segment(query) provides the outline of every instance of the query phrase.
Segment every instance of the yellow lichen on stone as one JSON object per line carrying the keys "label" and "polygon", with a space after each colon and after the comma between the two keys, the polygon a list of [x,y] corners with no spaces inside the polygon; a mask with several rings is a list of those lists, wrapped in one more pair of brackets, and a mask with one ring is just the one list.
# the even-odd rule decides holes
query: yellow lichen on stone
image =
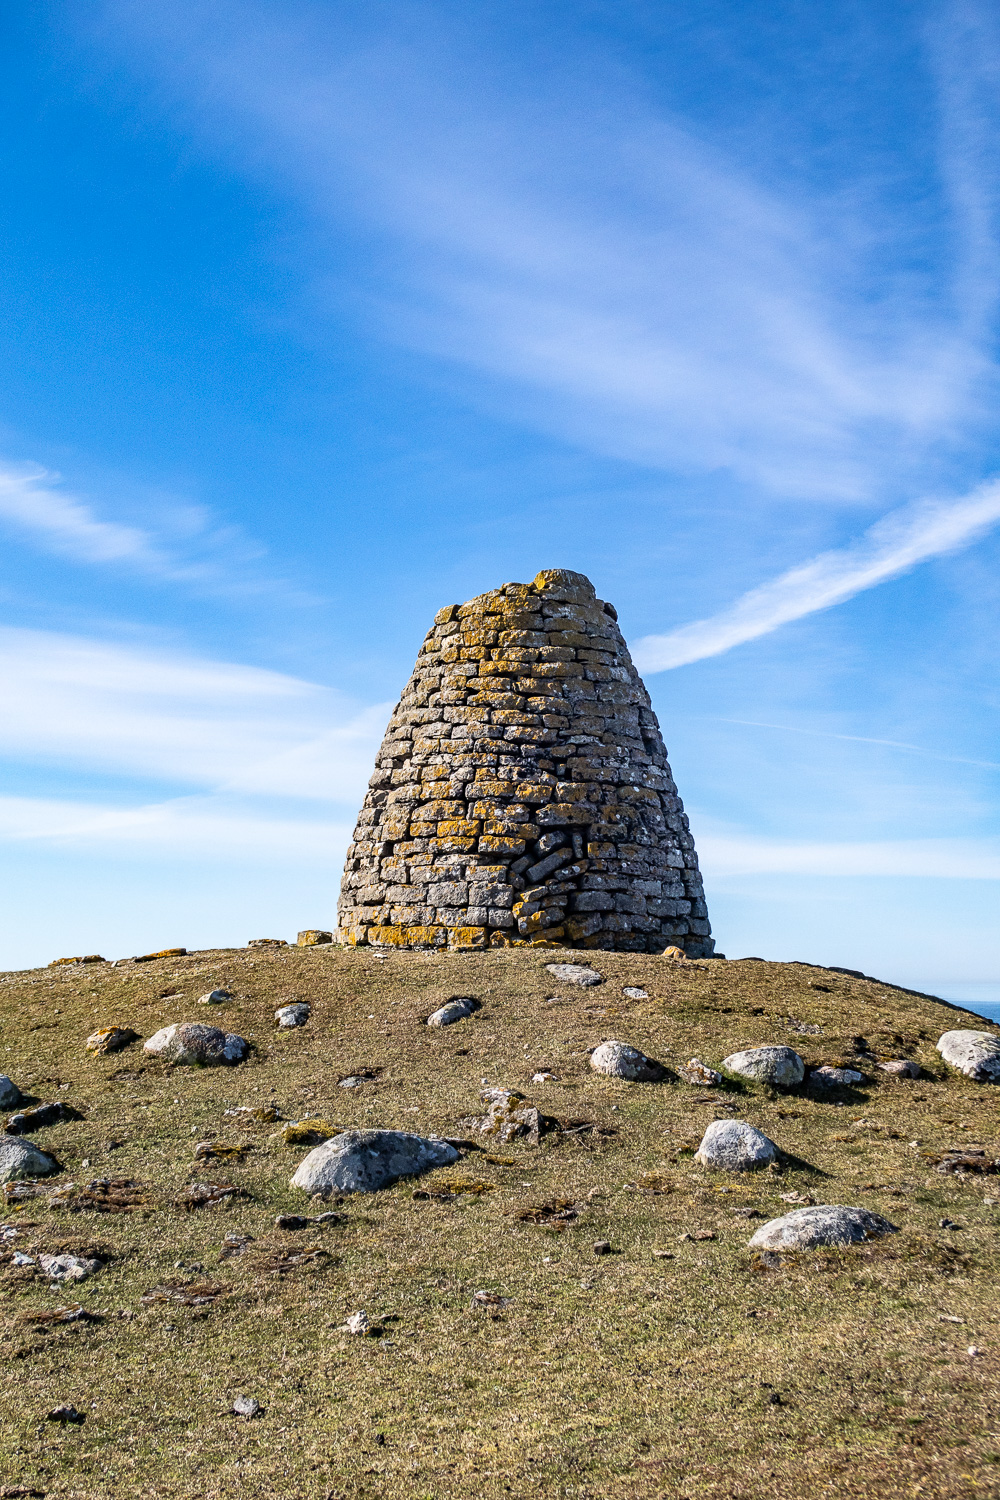
{"label": "yellow lichen on stone", "polygon": [[459,949],[479,949],[487,946],[487,929],[483,927],[460,927],[449,930],[449,947]]}

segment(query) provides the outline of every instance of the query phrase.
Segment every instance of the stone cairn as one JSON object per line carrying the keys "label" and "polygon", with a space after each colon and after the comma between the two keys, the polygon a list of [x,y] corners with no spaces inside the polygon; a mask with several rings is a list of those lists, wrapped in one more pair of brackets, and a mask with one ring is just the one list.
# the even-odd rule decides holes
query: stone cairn
{"label": "stone cairn", "polygon": [[568,947],[658,952],[675,945],[691,957],[708,956],[713,948],[695,849],[648,694],[629,656],[613,606],[599,600],[585,575],[554,568],[540,572],[531,585],[511,583],[438,613],[387,729],[347,856],[339,907],[339,941],[413,948]]}

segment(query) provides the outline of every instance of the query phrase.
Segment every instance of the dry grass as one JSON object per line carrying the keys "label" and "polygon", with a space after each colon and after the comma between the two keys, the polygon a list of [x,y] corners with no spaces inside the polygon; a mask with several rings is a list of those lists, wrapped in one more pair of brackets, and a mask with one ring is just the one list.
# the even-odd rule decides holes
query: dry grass
{"label": "dry grass", "polygon": [[[997,1091],[947,1074],[932,1046],[943,1029],[973,1021],[928,999],[806,966],[719,961],[682,965],[645,955],[591,954],[606,982],[596,990],[562,987],[544,970],[545,951],[428,956],[323,950],[203,953],[124,969],[97,966],[11,975],[0,986],[0,1067],[38,1100],[61,1099],[84,1114],[31,1136],[63,1161],[61,1208],[38,1196],[0,1205],[0,1217],[19,1231],[0,1251],[4,1298],[0,1491],[95,1497],[512,1497],[941,1497],[1000,1495],[996,1301],[1000,1178],[935,1171],[941,1152],[980,1147],[997,1157]],[[513,1143],[468,1155],[462,1165],[337,1206],[343,1221],[280,1231],[275,1215],[320,1213],[287,1185],[306,1148],[286,1145],[273,1115],[456,1135],[458,1121],[478,1112],[480,1079],[517,1087],[559,1124],[535,1149]],[[613,1035],[672,1065],[765,1041],[790,1042],[812,1063],[855,1057],[860,1037],[880,1056],[913,1055],[931,1076],[912,1083],[883,1076],[851,1093],[772,1096],[757,1086],[626,1085],[591,1074],[586,1050]],[[820,1201],[870,1205],[901,1227],[899,1236],[850,1252],[808,1254],[771,1270],[745,1248],[755,1225],[741,1210],[777,1217],[791,1191]],[[178,1019],[213,1020],[254,1040],[254,1057],[236,1070],[167,1069],[143,1057],[140,1044],[104,1059],[83,1050],[96,1026],[131,1025],[143,1034]],[[783,1172],[723,1180],[694,1165],[690,1152],[713,1117],[741,1117],[763,1128],[791,1157]],[[9,1258],[15,1248],[99,1253],[107,1263],[90,1281],[57,1292]],[[475,1016],[441,1032],[420,1024],[446,998],[464,993],[483,1002]],[[293,998],[312,1002],[309,1026],[279,1034],[271,1014]],[[209,1206],[181,1207],[193,1184],[212,1182],[240,1190]],[[364,1307],[380,1331],[366,1340],[340,1331],[346,1315]],[[257,1397],[265,1411],[252,1421],[230,1413],[235,1394]],[[87,1413],[80,1427],[43,1420],[60,1403]],[[221,985],[235,994],[227,1006],[197,1006],[197,995]],[[33,1315],[78,1304],[88,1316],[38,1323]],[[198,1142],[250,1149],[195,1160]],[[340,1089],[340,1078],[373,1073],[359,1089]],[[646,988],[648,1000],[623,998],[623,985]],[[530,1084],[543,1067],[560,1081]],[[90,1191],[94,1178],[128,1185]]]}

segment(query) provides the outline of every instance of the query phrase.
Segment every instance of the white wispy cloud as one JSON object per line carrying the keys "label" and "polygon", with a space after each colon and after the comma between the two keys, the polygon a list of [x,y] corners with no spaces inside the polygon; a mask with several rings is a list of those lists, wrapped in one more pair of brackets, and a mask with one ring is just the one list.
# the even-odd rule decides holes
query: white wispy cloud
{"label": "white wispy cloud", "polygon": [[57,488],[59,476],[34,464],[15,465],[0,462],[0,519],[49,548],[87,563],[129,562],[156,572],[170,571],[173,564],[148,531],[99,519],[91,506],[72,494]]}
{"label": "white wispy cloud", "polygon": [[949,880],[1000,880],[1000,847],[994,839],[942,839],[839,842],[770,840],[751,836],[730,836],[702,833],[698,840],[699,859],[705,876],[711,881],[728,877],[787,874],[826,877],[902,877]]}
{"label": "white wispy cloud", "polygon": [[1000,521],[1000,481],[992,480],[958,501],[924,502],[889,513],[856,542],[843,548],[829,550],[745,594],[727,609],[664,634],[647,635],[636,642],[632,653],[640,671],[650,673],[667,670],[717,655],[768,634],[787,623],[845,601],[862,592],[906,572],[922,562],[967,547]]}
{"label": "white wispy cloud", "polygon": [[[954,454],[986,417],[985,387],[994,378],[982,299],[968,289],[983,266],[989,229],[981,213],[954,212],[956,261],[919,280],[907,272],[915,249],[872,190],[832,204],[807,183],[765,184],[666,111],[653,109],[641,84],[617,61],[598,72],[570,47],[560,66],[537,70],[535,56],[505,55],[502,66],[471,20],[452,27],[439,12],[418,28],[408,7],[387,5],[371,13],[221,0],[210,9],[187,0],[136,7],[105,0],[114,45],[154,56],[157,71],[208,133],[248,169],[297,186],[315,221],[341,232],[349,215],[363,223],[369,276],[356,275],[349,303],[375,319],[382,335],[462,369],[474,398],[586,448],[659,467],[731,472],[766,491],[796,498],[875,499],[898,490],[945,450]],[[986,65],[972,46],[947,66],[981,71]],[[961,208],[973,203],[967,174],[952,196]]]}
{"label": "white wispy cloud", "polygon": [[225,862],[241,855],[274,863],[294,863],[304,859],[338,866],[354,824],[326,819],[286,818],[269,815],[259,807],[214,797],[171,799],[122,807],[87,800],[0,797],[0,842],[88,852],[96,857],[110,852],[164,855],[203,860],[208,857]]}
{"label": "white wispy cloud", "polygon": [[327,688],[274,671],[76,636],[5,627],[0,630],[0,690],[7,709],[0,719],[0,752],[12,758],[236,792],[354,804],[360,801],[391,705],[363,706]]}

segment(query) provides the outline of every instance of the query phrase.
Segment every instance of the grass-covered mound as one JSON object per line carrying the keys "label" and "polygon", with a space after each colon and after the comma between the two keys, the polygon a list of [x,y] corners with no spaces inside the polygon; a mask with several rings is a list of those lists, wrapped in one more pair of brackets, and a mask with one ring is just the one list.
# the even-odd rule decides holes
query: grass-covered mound
{"label": "grass-covered mound", "polygon": [[[93,1497],[531,1497],[962,1496],[1000,1494],[997,1304],[1000,1178],[938,1171],[942,1151],[975,1148],[997,1158],[997,1091],[946,1070],[933,1046],[944,1029],[985,1024],[927,998],[824,969],[749,961],[682,963],[641,955],[502,951],[442,956],[325,948],[210,952],[122,967],[95,964],[8,975],[0,986],[0,1065],[33,1101],[62,1101],[76,1115],[28,1136],[64,1165],[35,1198],[8,1188],[0,1247],[3,1334],[0,1494]],[[547,1117],[540,1144],[486,1142],[456,1165],[378,1193],[317,1206],[288,1184],[309,1146],[284,1144],[281,1117],[467,1138],[483,1081],[519,1088]],[[871,1081],[852,1090],[801,1089],[780,1096],[757,1084],[622,1083],[591,1072],[587,1052],[611,1036],[674,1068],[695,1055],[708,1064],[756,1043],[791,1044],[810,1064],[855,1062]],[[902,1231],[859,1248],[762,1257],[746,1249],[755,1227],[794,1208],[786,1195],[874,1209]],[[254,1043],[250,1060],[235,1068],[171,1068],[143,1054],[141,1041],[105,1058],[85,1052],[87,1035],[113,1023],[151,1033],[179,1020],[219,1024]],[[705,1126],[716,1117],[748,1120],[787,1153],[781,1167],[750,1175],[710,1174],[692,1160]],[[60,1251],[105,1261],[88,1281],[51,1291],[36,1256]],[[575,957],[595,963],[605,982],[589,990],[558,983],[543,964]],[[481,1002],[469,1019],[435,1031],[423,1019],[453,995]],[[294,999],[312,1004],[307,1026],[281,1033],[272,1013]],[[908,1082],[880,1073],[877,1060],[915,1058],[926,1076]],[[277,1214],[342,1215],[298,1231],[275,1228]],[[356,1338],[341,1327],[353,1312],[366,1310],[376,1333]],[[192,1183],[240,1190],[198,1207]],[[58,1405],[75,1406],[82,1424],[46,1421]],[[232,1414],[238,1394],[260,1401],[256,1418]],[[78,1303],[86,1315],[67,1322],[39,1317]],[[196,1003],[215,986],[233,991],[223,1006]]]}

